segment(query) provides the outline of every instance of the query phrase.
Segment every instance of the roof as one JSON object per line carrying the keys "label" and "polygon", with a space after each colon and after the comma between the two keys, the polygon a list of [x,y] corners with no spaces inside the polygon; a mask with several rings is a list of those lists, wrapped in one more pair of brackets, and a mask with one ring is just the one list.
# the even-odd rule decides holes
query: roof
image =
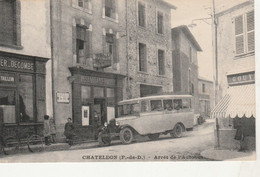
{"label": "roof", "polygon": [[208,82],[213,83],[213,81],[208,79],[201,76],[198,77],[199,80]]}
{"label": "roof", "polygon": [[160,1],[170,8],[171,9],[177,10],[176,9],[178,8],[176,6],[172,5],[172,4],[167,2],[164,0],[160,0]]}
{"label": "roof", "polygon": [[183,32],[190,41],[194,46],[197,50],[198,51],[202,51],[201,47],[200,46],[195,38],[187,26],[188,25],[182,25],[174,28],[172,28],[172,32],[179,31],[179,30],[183,31]]}
{"label": "roof", "polygon": [[142,100],[146,100],[161,99],[165,99],[180,98],[192,98],[192,95],[158,95],[154,96],[150,96],[144,97],[135,98],[127,100],[120,101],[118,104],[121,105],[126,103],[130,104],[137,103]]}

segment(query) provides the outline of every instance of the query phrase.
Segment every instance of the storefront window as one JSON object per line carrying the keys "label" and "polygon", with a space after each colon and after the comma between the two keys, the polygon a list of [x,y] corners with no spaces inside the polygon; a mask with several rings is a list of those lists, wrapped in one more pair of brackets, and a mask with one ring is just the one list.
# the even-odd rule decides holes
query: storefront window
{"label": "storefront window", "polygon": [[3,122],[6,123],[16,123],[15,116],[15,91],[9,90],[0,90],[0,118],[3,118]]}
{"label": "storefront window", "polygon": [[106,89],[107,93],[107,97],[110,97],[108,98],[113,97],[114,97],[114,89],[112,88],[108,88]]}
{"label": "storefront window", "polygon": [[33,122],[34,118],[33,113],[33,79],[31,75],[20,75],[19,82],[19,104],[20,122]]}
{"label": "storefront window", "polygon": [[81,86],[81,94],[82,102],[83,104],[87,102],[87,100],[91,98],[91,87],[87,86]]}
{"label": "storefront window", "polygon": [[97,98],[104,97],[104,88],[100,87],[94,87],[94,97]]}

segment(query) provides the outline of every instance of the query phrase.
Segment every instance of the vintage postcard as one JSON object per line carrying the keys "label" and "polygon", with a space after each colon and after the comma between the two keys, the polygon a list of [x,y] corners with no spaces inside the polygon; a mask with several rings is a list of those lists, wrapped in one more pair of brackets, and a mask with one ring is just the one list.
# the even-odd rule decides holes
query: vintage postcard
{"label": "vintage postcard", "polygon": [[253,0],[79,0],[0,0],[0,163],[33,162],[128,162],[223,161],[256,161],[256,141],[255,36],[255,5]]}

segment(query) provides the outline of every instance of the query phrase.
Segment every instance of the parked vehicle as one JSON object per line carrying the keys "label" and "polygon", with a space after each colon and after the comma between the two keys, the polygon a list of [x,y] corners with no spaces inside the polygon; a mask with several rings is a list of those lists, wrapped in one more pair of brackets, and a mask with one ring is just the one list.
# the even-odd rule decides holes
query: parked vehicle
{"label": "parked vehicle", "polygon": [[155,140],[159,138],[160,134],[166,134],[170,133],[172,137],[178,138],[182,137],[183,132],[187,129],[193,129],[194,112],[192,108],[192,95],[161,95],[159,96],[154,96],[144,97],[126,100],[118,103],[118,117],[105,124],[100,129],[98,137],[99,143],[102,146],[110,144],[113,139],[119,138],[123,144],[128,144],[132,142],[136,134],[143,136],[148,136],[151,140]]}

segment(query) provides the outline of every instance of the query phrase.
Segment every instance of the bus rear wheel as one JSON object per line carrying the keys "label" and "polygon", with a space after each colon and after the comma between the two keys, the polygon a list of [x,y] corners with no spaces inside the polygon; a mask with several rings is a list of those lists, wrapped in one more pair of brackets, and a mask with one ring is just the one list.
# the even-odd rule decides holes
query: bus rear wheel
{"label": "bus rear wheel", "polygon": [[180,124],[176,124],[173,129],[171,133],[170,133],[172,137],[177,138],[178,138],[182,137],[183,131],[182,125]]}

